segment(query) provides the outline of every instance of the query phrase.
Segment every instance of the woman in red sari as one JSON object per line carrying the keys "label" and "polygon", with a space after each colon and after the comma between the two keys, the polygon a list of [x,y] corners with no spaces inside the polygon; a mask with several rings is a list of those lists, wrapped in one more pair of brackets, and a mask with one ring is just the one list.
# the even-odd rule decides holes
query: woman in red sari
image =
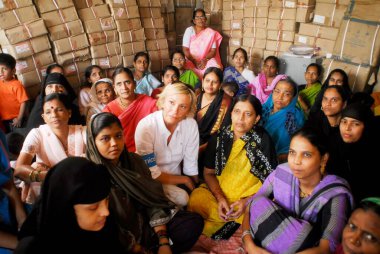
{"label": "woman in red sari", "polygon": [[125,143],[129,152],[134,152],[136,151],[134,139],[136,126],[141,119],[157,110],[156,104],[156,100],[144,94],[135,94],[136,83],[132,73],[128,68],[119,67],[114,70],[112,79],[114,88],[117,98],[106,105],[102,112],[110,112],[118,117],[122,124]]}
{"label": "woman in red sari", "polygon": [[222,40],[222,36],[216,31],[210,28],[206,27],[206,22],[207,20],[205,11],[202,9],[196,9],[193,13],[193,18],[192,20],[193,26],[188,27],[185,31],[183,38],[183,51],[188,61],[186,61],[186,69],[190,69],[194,71],[198,76],[201,80],[203,77],[203,75],[206,69],[210,67],[217,67],[221,69],[223,68],[220,57],[219,52],[219,47]]}

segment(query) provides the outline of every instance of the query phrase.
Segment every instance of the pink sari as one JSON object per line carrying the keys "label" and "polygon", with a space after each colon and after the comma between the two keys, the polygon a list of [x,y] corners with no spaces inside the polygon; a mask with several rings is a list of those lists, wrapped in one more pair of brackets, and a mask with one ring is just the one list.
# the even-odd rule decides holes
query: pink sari
{"label": "pink sari", "polygon": [[134,138],[137,125],[141,119],[157,110],[156,104],[156,100],[147,95],[141,94],[137,94],[137,98],[129,105],[127,109],[122,112],[118,117],[122,124],[123,131],[125,143],[129,152],[135,152],[136,150]]}
{"label": "pink sari", "polygon": [[210,67],[214,67],[223,68],[220,57],[219,50],[220,45],[222,40],[222,36],[216,31],[210,28],[207,28],[197,34],[191,36],[190,41],[190,53],[195,59],[199,61],[205,58],[206,56],[212,48],[212,45],[215,41],[216,47],[216,53],[215,57],[208,60],[206,65],[204,69],[198,69],[194,64],[194,63],[187,59],[185,67],[186,69],[190,69],[194,71],[201,80],[206,69]]}
{"label": "pink sari", "polygon": [[279,80],[286,78],[287,76],[283,74],[278,74],[273,80],[272,82],[268,87],[266,77],[264,73],[265,72],[262,72],[258,74],[258,76],[254,79],[253,83],[248,85],[248,88],[251,92],[251,94],[256,96],[260,101],[263,105],[266,102],[269,96]]}

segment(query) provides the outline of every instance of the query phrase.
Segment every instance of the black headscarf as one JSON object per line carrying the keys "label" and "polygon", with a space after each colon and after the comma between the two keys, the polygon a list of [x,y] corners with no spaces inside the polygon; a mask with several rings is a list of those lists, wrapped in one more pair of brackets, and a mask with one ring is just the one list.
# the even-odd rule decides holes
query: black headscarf
{"label": "black headscarf", "polygon": [[41,195],[33,208],[32,212],[22,227],[20,234],[21,241],[15,253],[61,253],[69,251],[74,252],[81,250],[88,252],[103,250],[113,250],[117,245],[117,240],[111,239],[117,235],[115,227],[113,235],[110,230],[108,218],[105,227],[99,231],[87,231],[80,228],[77,221],[74,209],[74,205],[79,204],[90,204],[98,202],[106,198],[110,192],[110,182],[107,170],[104,166],[96,164],[84,158],[76,157],[70,157],[65,159],[49,170],[42,187]]}
{"label": "black headscarf", "polygon": [[63,74],[59,73],[49,73],[41,85],[40,93],[37,97],[28,119],[26,127],[29,132],[32,128],[36,128],[45,123],[42,117],[43,109],[43,102],[46,95],[45,90],[47,85],[52,84],[61,84],[65,89],[67,93],[68,98],[71,103],[71,108],[72,114],[68,124],[82,124],[82,120],[80,115],[78,106],[73,103],[76,98],[76,93]]}

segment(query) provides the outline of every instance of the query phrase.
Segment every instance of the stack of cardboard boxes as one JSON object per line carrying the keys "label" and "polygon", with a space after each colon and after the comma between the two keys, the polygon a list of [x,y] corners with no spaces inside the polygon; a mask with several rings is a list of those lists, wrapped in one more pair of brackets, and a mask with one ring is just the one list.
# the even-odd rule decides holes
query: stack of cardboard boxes
{"label": "stack of cardboard boxes", "polygon": [[161,13],[165,23],[165,30],[168,43],[169,51],[172,52],[176,50],[177,49],[176,45],[176,41],[177,35],[176,30],[175,15],[174,0],[161,0]]}
{"label": "stack of cardboard boxes", "polygon": [[17,1],[17,6],[14,1],[7,2],[0,6],[0,40],[3,52],[10,54],[17,60],[16,71],[18,78],[24,85],[29,96],[34,97],[39,93],[40,85],[46,72],[46,67],[50,64],[54,62],[53,57],[50,50],[51,46],[47,35],[48,31],[43,20],[39,18],[37,11],[31,0],[25,0],[21,1]]}

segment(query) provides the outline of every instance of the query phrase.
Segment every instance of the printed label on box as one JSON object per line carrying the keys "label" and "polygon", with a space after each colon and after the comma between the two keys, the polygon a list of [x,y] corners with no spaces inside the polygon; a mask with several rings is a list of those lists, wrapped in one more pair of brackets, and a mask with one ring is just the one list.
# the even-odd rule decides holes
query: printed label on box
{"label": "printed label on box", "polygon": [[109,59],[107,58],[102,58],[98,60],[100,61],[99,62],[101,66],[110,66]]}
{"label": "printed label on box", "polygon": [[291,8],[295,8],[296,7],[296,3],[294,2],[289,1],[285,1],[285,7]]}
{"label": "printed label on box", "polygon": [[241,29],[241,23],[239,22],[235,22],[237,23],[232,23],[231,27],[233,28],[231,29]]}
{"label": "printed label on box", "polygon": [[24,53],[30,51],[31,51],[31,50],[28,43],[23,43],[15,46],[16,53],[21,54],[19,53]]}
{"label": "printed label on box", "polygon": [[112,29],[112,24],[111,20],[107,19],[108,20],[101,20],[101,26],[103,30],[108,30]]}
{"label": "printed label on box", "polygon": [[324,24],[325,22],[325,16],[317,15],[315,15],[314,18],[313,22],[316,23]]}
{"label": "printed label on box", "polygon": [[45,69],[41,69],[41,73],[43,77],[44,75],[44,78],[47,74],[46,71],[47,71],[46,67]]}
{"label": "printed label on box", "polygon": [[70,64],[72,65],[67,66],[65,70],[66,72],[67,70],[67,74],[72,74],[76,72],[77,72],[77,70],[75,64]]}
{"label": "printed label on box", "polygon": [[28,66],[27,61],[18,61],[16,64],[16,71],[20,71],[24,69],[28,68]]}
{"label": "printed label on box", "polygon": [[122,4],[123,2],[123,0],[113,0],[114,3],[118,4]]}
{"label": "printed label on box", "polygon": [[305,44],[307,43],[307,37],[303,36],[299,36],[298,39],[299,42]]}
{"label": "printed label on box", "polygon": [[119,8],[117,12],[117,16],[120,17],[123,15],[124,9],[123,8]]}

